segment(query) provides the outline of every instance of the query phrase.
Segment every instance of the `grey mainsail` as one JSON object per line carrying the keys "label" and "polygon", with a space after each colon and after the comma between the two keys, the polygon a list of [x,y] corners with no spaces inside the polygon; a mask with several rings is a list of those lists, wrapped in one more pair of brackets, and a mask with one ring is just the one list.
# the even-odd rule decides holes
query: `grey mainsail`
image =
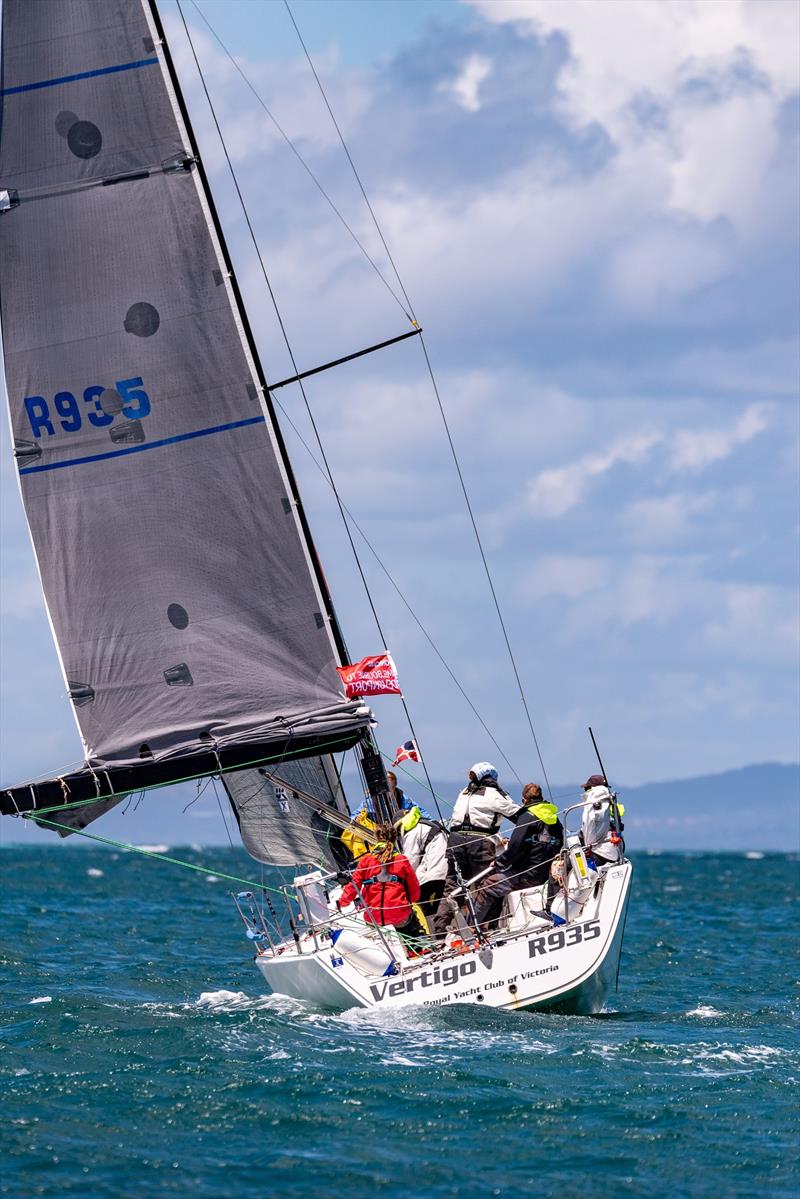
{"label": "grey mainsail", "polygon": [[[273,865],[297,865],[303,863],[322,863],[335,869],[350,859],[339,839],[342,824],[349,820],[349,811],[331,759],[316,757],[271,767],[239,771],[225,776],[223,782],[236,817],[245,850],[256,860]],[[340,817],[339,821],[330,820],[336,812]]]}
{"label": "grey mainsail", "polygon": [[4,0],[2,19],[2,125],[0,129],[0,298],[6,385],[22,495],[62,669],[85,750],[87,768],[53,780],[22,785],[0,792],[0,811],[11,812],[92,799],[217,770],[346,749],[368,729],[369,713],[341,694],[331,605],[309,535],[191,134],[150,0]]}

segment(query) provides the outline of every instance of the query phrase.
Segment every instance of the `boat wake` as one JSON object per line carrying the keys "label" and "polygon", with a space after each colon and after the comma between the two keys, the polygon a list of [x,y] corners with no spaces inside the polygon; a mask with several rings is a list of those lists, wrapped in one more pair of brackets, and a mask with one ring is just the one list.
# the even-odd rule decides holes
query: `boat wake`
{"label": "boat wake", "polygon": [[214,1012],[224,1013],[243,1012],[254,1012],[264,1010],[278,1014],[295,1015],[306,1012],[307,1006],[303,1001],[279,995],[269,994],[249,997],[245,992],[221,989],[213,991],[202,992],[190,1006]]}

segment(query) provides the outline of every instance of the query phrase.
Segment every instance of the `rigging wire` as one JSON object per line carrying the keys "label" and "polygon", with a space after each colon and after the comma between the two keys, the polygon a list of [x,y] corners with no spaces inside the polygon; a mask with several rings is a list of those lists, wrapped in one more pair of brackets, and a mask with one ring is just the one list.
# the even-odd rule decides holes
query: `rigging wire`
{"label": "rigging wire", "polygon": [[[182,7],[181,0],[177,0],[177,7],[225,157],[262,272],[288,354],[296,374],[300,374],[286,328],[280,312],[249,214],[205,79]],[[386,640],[363,568],[323,444],[302,380],[298,382],[305,406],[330,483],[374,620],[385,649]],[[400,696],[412,737],[419,743],[405,697]],[[424,759],[422,763],[430,792],[439,811],[438,799],[428,772]]]}
{"label": "rigging wire", "polygon": [[208,29],[270,120],[279,134],[310,178],[376,274],[411,323],[416,324],[414,318],[365,247],[321,182],[304,159],[295,145],[278,121],[262,97],[198,5],[197,0],[192,0],[193,7],[204,22]]}
{"label": "rigging wire", "polygon": [[[194,8],[276,128],[367,259],[412,323],[417,324],[415,317],[404,308],[400,300],[289,137],[282,128],[250,80],[246,75],[200,8],[196,0],[191,0]],[[349,510],[345,506],[344,510],[394,589],[427,640],[500,755],[521,785],[522,779],[468,696],[462,685],[416,614],[378,554]],[[347,156],[398,281],[410,308],[410,304],[401,279],[353,162],[315,70],[308,51],[287,3],[288,11]],[[280,400],[273,394],[273,402],[278,406],[312,460],[331,486],[332,481],[297,428]],[[195,63],[200,67],[195,53]]]}
{"label": "rigging wire", "polygon": [[[519,672],[481,539],[433,369],[422,333],[419,339],[448,441],[467,509],[514,674],[525,713],[548,792],[552,796],[552,792]],[[334,115],[323,86],[293,15],[288,0],[284,3],[344,151],[373,222],[393,269],[403,296],[416,323],[414,310],[387,244],[355,164],[338,123]]]}
{"label": "rigging wire", "polygon": [[392,268],[414,324],[418,324],[414,310],[382,231],[343,136],[317,72],[294,17],[288,0],[284,0],[285,7],[296,32],[329,114],[353,173],[376,230]]}
{"label": "rigging wire", "polygon": [[225,815],[217,786],[215,777],[211,775],[211,783],[223,825],[225,829],[229,844],[232,849],[235,848],[234,842],[231,835]]}
{"label": "rigging wire", "polygon": [[[448,663],[368,537],[349,508],[343,504],[343,510],[371,553],[382,571],[442,664],[489,738],[520,784],[522,780],[511,762],[473,703],[463,686]],[[280,400],[273,396],[273,400],[311,459],[327,482],[331,483],[322,466]]]}

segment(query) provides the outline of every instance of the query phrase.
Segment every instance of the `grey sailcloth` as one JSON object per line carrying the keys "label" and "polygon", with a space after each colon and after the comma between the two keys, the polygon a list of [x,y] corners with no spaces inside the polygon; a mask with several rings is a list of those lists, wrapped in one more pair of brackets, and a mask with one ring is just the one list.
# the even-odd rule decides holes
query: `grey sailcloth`
{"label": "grey sailcloth", "polygon": [[[322,863],[333,868],[345,863],[349,856],[338,837],[342,824],[349,819],[349,812],[331,760],[317,757],[269,767],[235,772],[224,777],[223,781],[236,817],[245,849],[255,860],[274,865],[297,865],[303,863]],[[338,812],[342,818],[338,821],[330,819]]]}
{"label": "grey sailcloth", "polygon": [[369,724],[366,709],[341,695],[328,599],[302,517],[260,368],[254,358],[194,150],[148,0],[3,0],[0,152],[0,300],[7,392],[23,499],[63,673],[86,752],[87,768],[56,780],[10,788],[0,795],[0,810],[14,812],[74,799],[87,800],[213,770],[348,747]]}

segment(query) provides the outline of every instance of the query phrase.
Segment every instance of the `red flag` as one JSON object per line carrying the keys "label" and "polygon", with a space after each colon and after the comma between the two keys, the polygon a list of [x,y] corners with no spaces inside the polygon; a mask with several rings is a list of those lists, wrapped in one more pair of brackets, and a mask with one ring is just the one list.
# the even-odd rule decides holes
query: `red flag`
{"label": "red flag", "polygon": [[336,668],[345,687],[347,698],[362,697],[383,694],[402,694],[398,681],[396,667],[390,654],[386,651],[382,653],[366,657],[356,664]]}
{"label": "red flag", "polygon": [[416,762],[420,762],[420,754],[415,740],[412,739],[407,741],[397,748],[395,758],[391,765],[396,766],[402,762],[408,760]]}

